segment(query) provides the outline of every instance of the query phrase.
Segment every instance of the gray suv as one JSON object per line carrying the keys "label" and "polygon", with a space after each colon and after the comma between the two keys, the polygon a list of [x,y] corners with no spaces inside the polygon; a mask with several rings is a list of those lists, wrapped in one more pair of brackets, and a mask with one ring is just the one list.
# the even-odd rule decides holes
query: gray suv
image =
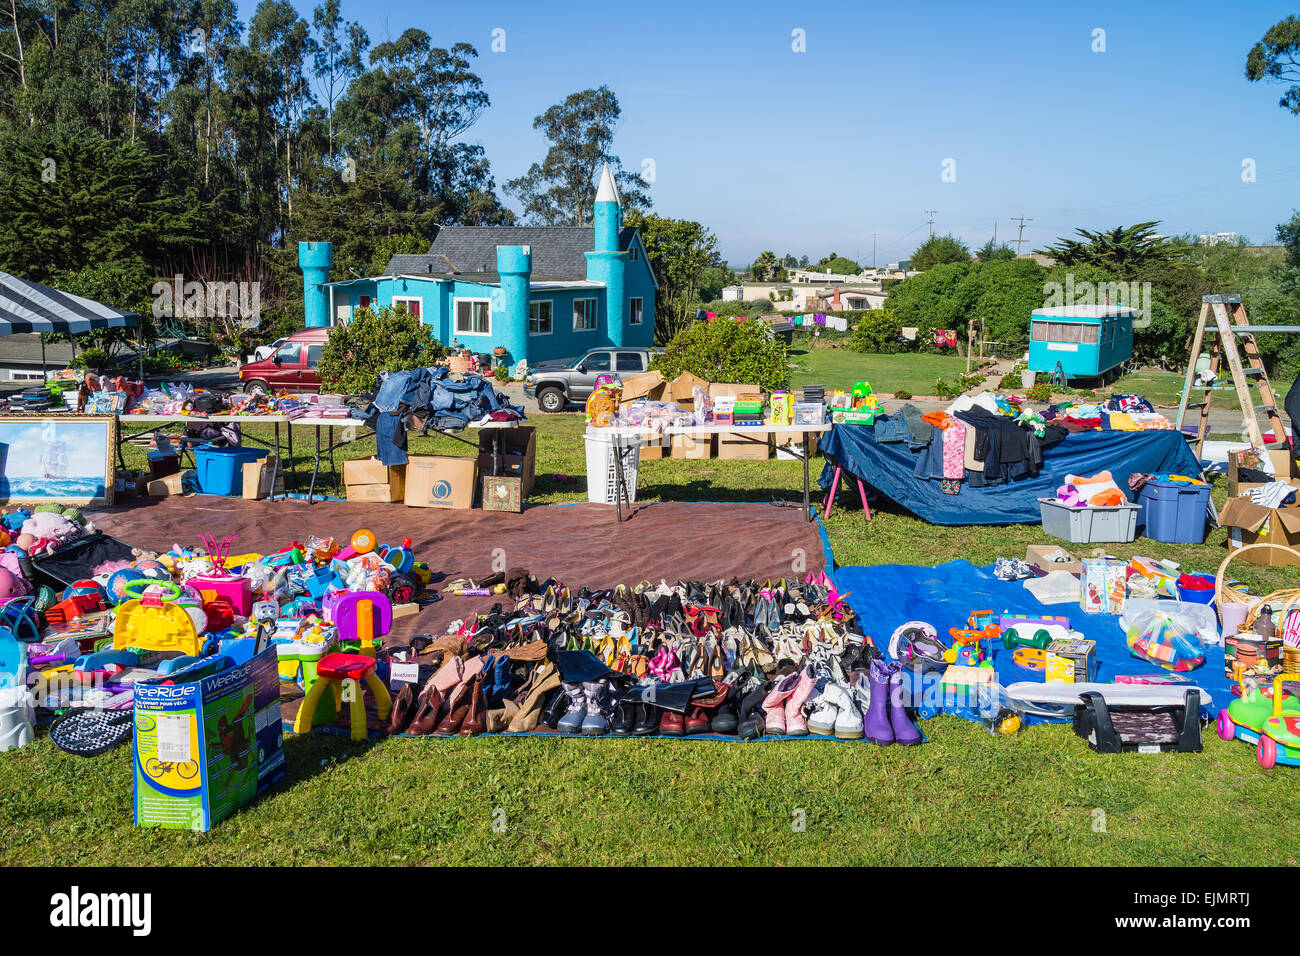
{"label": "gray suv", "polygon": [[596,380],[602,374],[613,374],[624,377],[644,372],[649,368],[650,350],[645,348],[622,348],[608,347],[591,350],[572,362],[543,363],[530,369],[525,377],[524,392],[528,397],[535,398],[541,411],[551,413],[562,411],[569,402],[585,402],[594,389]]}

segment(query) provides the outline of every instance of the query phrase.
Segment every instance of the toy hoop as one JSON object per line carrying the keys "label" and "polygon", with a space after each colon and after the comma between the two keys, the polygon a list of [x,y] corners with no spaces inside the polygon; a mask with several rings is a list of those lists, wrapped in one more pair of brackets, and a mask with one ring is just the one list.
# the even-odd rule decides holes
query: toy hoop
{"label": "toy hoop", "polygon": [[144,578],[131,581],[121,586],[121,591],[129,598],[137,600],[143,600],[144,595],[134,593],[138,589],[145,589],[155,587],[163,589],[170,589],[170,593],[165,593],[161,598],[162,600],[173,601],[179,599],[182,595],[182,587],[172,582],[149,578]]}

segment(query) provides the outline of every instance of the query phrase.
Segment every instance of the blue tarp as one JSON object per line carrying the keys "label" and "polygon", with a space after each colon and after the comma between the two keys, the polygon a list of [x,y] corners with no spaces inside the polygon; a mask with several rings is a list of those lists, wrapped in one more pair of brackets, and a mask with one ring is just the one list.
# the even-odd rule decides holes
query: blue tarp
{"label": "blue tarp", "polygon": [[[978,489],[963,481],[959,495],[942,494],[938,481],[914,478],[917,454],[909,450],[906,442],[877,444],[874,425],[833,425],[820,444],[820,449],[849,472],[933,525],[990,525],[1041,522],[1039,497],[1053,497],[1068,474],[1089,476],[1108,470],[1123,489],[1133,472],[1200,475],[1201,467],[1181,434],[1171,430],[1133,432],[1105,431],[1075,433],[1043,453],[1043,466],[1038,476]],[[834,464],[828,461],[819,482],[823,490],[829,489]]]}
{"label": "blue tarp", "polygon": [[[1003,582],[993,576],[992,567],[978,568],[961,559],[932,568],[907,565],[844,566],[837,570],[837,583],[878,647],[884,652],[895,629],[913,619],[931,624],[945,644],[950,644],[949,627],[964,627],[971,611],[989,609],[999,613],[1063,616],[1069,618],[1071,627],[1097,643],[1098,682],[1113,682],[1117,675],[1165,675],[1161,668],[1134,657],[1128,649],[1116,615],[1084,613],[1076,604],[1043,605],[1019,582]],[[1222,646],[1207,648],[1206,664],[1183,675],[1213,695],[1215,713],[1230,700],[1230,682],[1224,672],[1224,654]],[[1012,652],[995,642],[994,665],[1002,686],[1021,681],[1043,681],[1044,672],[1025,669],[1014,663]]]}

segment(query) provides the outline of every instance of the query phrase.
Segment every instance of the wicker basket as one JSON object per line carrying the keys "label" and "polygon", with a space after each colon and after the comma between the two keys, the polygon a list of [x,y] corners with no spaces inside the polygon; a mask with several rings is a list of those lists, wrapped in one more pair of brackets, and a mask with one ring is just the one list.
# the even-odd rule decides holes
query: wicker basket
{"label": "wicker basket", "polygon": [[1300,607],[1300,588],[1279,589],[1261,597],[1245,594],[1234,589],[1224,587],[1226,569],[1232,560],[1253,549],[1266,548],[1287,552],[1300,560],[1300,551],[1283,545],[1268,543],[1254,543],[1235,550],[1226,556],[1217,572],[1215,586],[1216,600],[1221,606],[1226,603],[1252,605],[1243,626],[1249,628],[1253,625],[1259,608],[1266,604],[1272,608],[1274,620],[1280,628],[1290,610]]}

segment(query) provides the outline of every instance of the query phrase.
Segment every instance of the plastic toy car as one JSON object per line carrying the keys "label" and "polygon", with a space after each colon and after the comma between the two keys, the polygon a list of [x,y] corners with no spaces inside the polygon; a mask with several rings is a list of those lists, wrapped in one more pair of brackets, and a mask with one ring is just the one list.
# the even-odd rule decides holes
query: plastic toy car
{"label": "plastic toy car", "polygon": [[1300,765],[1300,712],[1283,713],[1285,699],[1295,700],[1284,693],[1282,687],[1284,676],[1290,676],[1294,679],[1296,675],[1277,675],[1273,685],[1273,706],[1271,715],[1265,718],[1260,729],[1257,745],[1257,761],[1262,768],[1271,769],[1277,764]]}
{"label": "plastic toy car", "polygon": [[[1243,691],[1242,695],[1220,711],[1216,721],[1216,729],[1221,739],[1228,741],[1238,739],[1250,743],[1257,743],[1264,723],[1274,712],[1273,696],[1275,691],[1273,687],[1256,687],[1252,681]],[[1300,714],[1300,700],[1290,694],[1285,694],[1281,706],[1281,712],[1288,714]]]}

